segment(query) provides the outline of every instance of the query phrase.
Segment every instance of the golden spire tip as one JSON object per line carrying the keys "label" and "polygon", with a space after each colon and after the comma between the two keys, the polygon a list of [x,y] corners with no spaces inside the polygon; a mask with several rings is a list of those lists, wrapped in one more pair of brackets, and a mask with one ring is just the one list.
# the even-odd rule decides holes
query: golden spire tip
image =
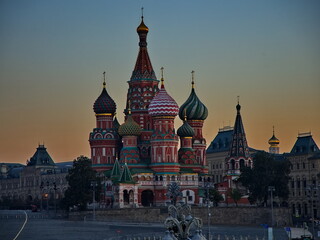
{"label": "golden spire tip", "polygon": [[184,110],[184,121],[188,120],[187,119],[186,112],[186,107]]}
{"label": "golden spire tip", "polygon": [[130,107],[131,103],[131,100],[129,100],[128,103],[128,115],[131,115],[131,105]]}
{"label": "golden spire tip", "polygon": [[161,84],[163,87],[164,83],[164,76],[163,78],[164,67],[161,67]]}

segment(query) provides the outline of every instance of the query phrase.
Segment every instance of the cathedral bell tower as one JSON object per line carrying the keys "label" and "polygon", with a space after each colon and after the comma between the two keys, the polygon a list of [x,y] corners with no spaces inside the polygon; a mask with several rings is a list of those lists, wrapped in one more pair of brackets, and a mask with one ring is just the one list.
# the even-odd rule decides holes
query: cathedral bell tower
{"label": "cathedral bell tower", "polygon": [[139,38],[139,51],[135,66],[130,79],[128,82],[129,86],[127,97],[126,108],[123,112],[128,116],[128,109],[131,109],[131,115],[135,122],[139,124],[141,128],[141,134],[138,140],[138,147],[140,150],[142,161],[149,162],[151,157],[150,140],[152,133],[153,125],[153,121],[151,117],[148,113],[149,104],[157,93],[159,91],[158,86],[159,81],[157,79],[150,60],[147,48],[147,36],[149,29],[145,24],[143,15],[141,15],[141,24],[137,27],[137,31]]}
{"label": "cathedral bell tower", "polygon": [[245,132],[240,111],[241,107],[238,99],[238,103],[236,106],[237,113],[234,128],[232,137],[232,141],[228,157],[226,158],[226,162],[227,176],[239,176],[240,174],[240,170],[241,166],[245,166],[252,167],[252,160],[250,155]]}

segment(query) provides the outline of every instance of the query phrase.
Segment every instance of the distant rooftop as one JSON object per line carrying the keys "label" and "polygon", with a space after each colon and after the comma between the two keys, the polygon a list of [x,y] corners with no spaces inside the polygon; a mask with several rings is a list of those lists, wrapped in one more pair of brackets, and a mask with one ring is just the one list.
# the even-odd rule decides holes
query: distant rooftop
{"label": "distant rooftop", "polygon": [[40,143],[34,155],[29,160],[27,165],[30,166],[55,166],[55,164],[51,157],[48,153],[44,145],[40,145]]}
{"label": "distant rooftop", "polygon": [[290,153],[291,154],[308,154],[313,153],[319,151],[319,149],[312,136],[311,132],[307,132],[305,133],[299,133],[296,141]]}
{"label": "distant rooftop", "polygon": [[233,129],[234,128],[230,126],[226,126],[222,128],[219,128],[219,131],[217,135],[214,139],[209,146],[206,151],[206,153],[211,153],[220,152],[229,151],[232,139]]}

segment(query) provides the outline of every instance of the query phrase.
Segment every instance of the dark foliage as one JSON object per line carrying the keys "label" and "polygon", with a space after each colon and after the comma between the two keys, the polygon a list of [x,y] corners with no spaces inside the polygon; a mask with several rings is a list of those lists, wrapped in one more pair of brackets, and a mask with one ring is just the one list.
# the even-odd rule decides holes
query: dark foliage
{"label": "dark foliage", "polygon": [[87,204],[92,202],[93,192],[92,182],[95,181],[97,182],[96,191],[96,200],[99,201],[101,186],[99,179],[96,176],[96,171],[92,168],[90,159],[83,156],[81,156],[73,161],[73,167],[69,171],[68,175],[66,176],[69,186],[65,193],[65,197],[61,200],[61,206],[67,210],[71,207],[75,206],[80,210],[86,210]]}
{"label": "dark foliage", "polygon": [[212,203],[213,201],[214,206],[218,206],[219,202],[223,201],[224,200],[223,197],[220,192],[215,189],[209,189],[209,199]]}
{"label": "dark foliage", "polygon": [[243,167],[241,170],[241,174],[239,180],[243,186],[247,187],[250,193],[249,198],[250,203],[259,203],[262,205],[266,205],[267,201],[270,196],[270,192],[268,192],[268,186],[275,186],[275,191],[272,195],[279,197],[283,201],[287,200],[289,193],[288,185],[290,169],[290,162],[286,159],[278,160],[274,159],[274,156],[268,153],[262,151],[255,154],[253,161],[253,168],[247,167]]}

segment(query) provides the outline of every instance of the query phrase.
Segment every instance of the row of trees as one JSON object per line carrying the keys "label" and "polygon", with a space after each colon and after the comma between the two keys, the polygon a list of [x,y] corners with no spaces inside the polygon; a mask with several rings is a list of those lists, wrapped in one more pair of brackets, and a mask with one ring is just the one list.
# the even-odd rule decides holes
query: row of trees
{"label": "row of trees", "polygon": [[[252,168],[243,166],[241,169],[241,174],[236,184],[237,185],[248,190],[250,204],[266,205],[270,195],[268,191],[268,186],[273,186],[274,188],[273,196],[283,202],[287,200],[289,193],[288,185],[290,169],[290,163],[287,159],[276,160],[273,155],[261,151],[254,155]],[[65,197],[62,200],[62,204],[63,208],[68,209],[73,206],[77,206],[79,210],[84,210],[87,208],[87,204],[92,202],[93,190],[92,182],[97,182],[95,199],[99,202],[101,189],[101,183],[100,179],[92,168],[90,159],[80,155],[73,163],[73,167],[69,172],[67,179],[69,186],[65,193]],[[208,199],[216,206],[224,200],[221,194],[217,189],[212,188],[205,192],[205,198]],[[181,197],[181,193],[179,187],[175,185],[170,185],[168,191],[167,195],[175,205],[178,197]],[[237,205],[242,196],[242,191],[237,188],[232,188],[227,193],[227,197],[231,198],[237,207]]]}

